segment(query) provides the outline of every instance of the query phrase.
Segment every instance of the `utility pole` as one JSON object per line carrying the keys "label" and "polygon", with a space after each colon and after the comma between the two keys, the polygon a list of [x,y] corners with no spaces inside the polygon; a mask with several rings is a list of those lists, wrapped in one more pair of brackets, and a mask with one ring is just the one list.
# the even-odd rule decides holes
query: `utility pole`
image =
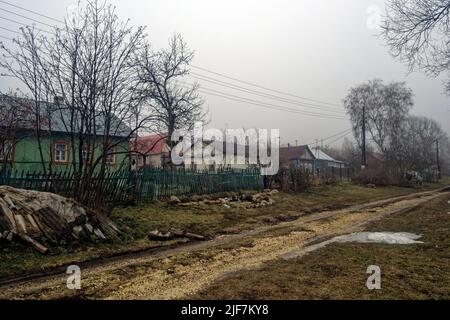
{"label": "utility pole", "polygon": [[361,168],[364,170],[367,164],[366,159],[366,107],[365,102],[363,106],[362,127],[362,161]]}
{"label": "utility pole", "polygon": [[439,141],[440,140],[436,139],[436,161],[438,173],[438,179],[441,179],[441,171],[440,164],[439,147]]}

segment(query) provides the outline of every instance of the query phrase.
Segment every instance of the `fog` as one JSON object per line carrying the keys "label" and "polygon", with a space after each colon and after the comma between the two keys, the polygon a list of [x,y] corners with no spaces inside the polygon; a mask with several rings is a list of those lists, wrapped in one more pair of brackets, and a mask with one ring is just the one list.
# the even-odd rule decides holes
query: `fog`
{"label": "fog", "polygon": [[[334,106],[320,104],[247,85],[198,69],[192,70],[196,73],[233,84],[314,105],[310,108],[269,99],[206,82],[199,81],[203,87],[229,94],[311,113],[343,115],[342,100],[350,87],[374,78],[390,81],[405,81],[415,94],[414,114],[427,116],[439,121],[446,131],[450,133],[450,99],[443,92],[443,78],[432,79],[419,72],[409,74],[405,65],[390,56],[381,38],[377,37],[379,29],[374,28],[373,21],[377,21],[376,8],[384,12],[383,1],[379,0],[238,0],[173,0],[169,1],[157,0],[113,0],[122,19],[130,18],[133,25],[146,25],[150,42],[157,48],[165,46],[169,37],[174,33],[180,33],[196,53],[193,65],[248,82],[301,97],[327,102]],[[314,142],[350,128],[350,121],[341,119],[326,119],[322,116],[282,111],[230,100],[208,94],[203,94],[210,116],[209,127],[222,128],[256,127],[281,129],[282,143],[300,144]],[[24,0],[10,0],[10,2],[62,20],[68,6],[76,4],[76,1]],[[52,24],[49,20],[0,3],[0,8],[17,12]],[[2,91],[19,85],[10,78],[0,77],[0,87]],[[0,19],[0,27],[17,30],[19,25]],[[0,16],[27,22],[23,18],[1,11]],[[15,35],[6,30],[0,29],[0,35],[10,37]],[[343,140],[329,141],[338,146]],[[8,46],[8,40],[1,40]]]}

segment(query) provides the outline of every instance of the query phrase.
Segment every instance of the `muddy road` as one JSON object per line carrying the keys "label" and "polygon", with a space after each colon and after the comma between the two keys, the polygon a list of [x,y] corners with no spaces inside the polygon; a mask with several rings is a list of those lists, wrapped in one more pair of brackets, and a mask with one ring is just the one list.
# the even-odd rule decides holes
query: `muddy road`
{"label": "muddy road", "polygon": [[75,291],[67,289],[66,284],[67,277],[65,273],[9,283],[0,287],[0,299],[65,299],[76,298],[99,299],[183,299],[205,288],[215,281],[235,272],[257,268],[267,261],[278,259],[288,259],[300,256],[319,247],[333,236],[364,230],[364,225],[389,215],[405,212],[438,197],[450,194],[449,191],[439,190],[388,199],[351,207],[340,210],[318,212],[302,216],[295,220],[267,226],[237,234],[220,236],[211,241],[194,243],[180,247],[134,256],[119,257],[101,263],[83,266],[81,270],[82,289]]}

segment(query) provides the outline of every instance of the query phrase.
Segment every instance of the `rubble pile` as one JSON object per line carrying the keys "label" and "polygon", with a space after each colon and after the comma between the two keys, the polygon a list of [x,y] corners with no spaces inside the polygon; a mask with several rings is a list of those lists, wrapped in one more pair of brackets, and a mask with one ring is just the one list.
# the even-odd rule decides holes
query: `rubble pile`
{"label": "rubble pile", "polygon": [[63,241],[67,242],[76,241],[118,240],[121,233],[110,219],[92,210],[85,207],[73,200],[51,193],[18,189],[7,186],[0,186],[0,243],[10,243],[19,240],[32,246],[41,253],[45,253],[49,250],[45,244],[57,244]]}
{"label": "rubble pile", "polygon": [[235,194],[231,196],[218,198],[219,199],[212,199],[208,196],[195,196],[191,198],[191,201],[183,202],[179,198],[175,196],[171,196],[168,202],[171,206],[172,205],[187,207],[205,206],[212,205],[220,205],[226,208],[243,208],[247,209],[264,207],[273,205],[275,202],[272,197],[277,194],[278,190],[264,190],[263,192],[251,194],[252,193]]}

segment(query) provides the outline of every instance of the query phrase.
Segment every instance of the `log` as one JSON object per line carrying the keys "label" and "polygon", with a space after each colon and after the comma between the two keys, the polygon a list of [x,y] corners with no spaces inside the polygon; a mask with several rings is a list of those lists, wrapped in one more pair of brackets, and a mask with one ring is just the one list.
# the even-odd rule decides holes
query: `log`
{"label": "log", "polygon": [[5,195],[3,198],[8,205],[11,210],[17,210],[20,208],[16,206],[8,195]]}
{"label": "log", "polygon": [[15,214],[14,216],[15,222],[16,220],[16,225],[20,227],[19,229],[23,234],[27,234],[27,230],[25,220],[23,216],[19,214]]}
{"label": "log", "polygon": [[186,238],[196,240],[204,241],[205,237],[200,235],[176,229],[170,229],[168,233],[163,233],[158,230],[151,231],[147,237],[151,240],[162,241],[166,241],[171,240],[177,238]]}
{"label": "log", "polygon": [[20,238],[24,241],[32,245],[35,249],[41,253],[45,254],[48,250],[48,248],[44,246],[29,236],[27,235],[19,235]]}
{"label": "log", "polygon": [[3,214],[6,219],[6,221],[10,226],[11,231],[16,232],[17,230],[17,228],[13,213],[11,211],[4,200],[0,197],[0,212],[1,210]]}
{"label": "log", "polygon": [[185,231],[180,230],[176,229],[170,229],[171,234],[172,233],[177,237],[189,238],[190,239],[204,241],[205,239],[205,237],[201,235],[196,234]]}

